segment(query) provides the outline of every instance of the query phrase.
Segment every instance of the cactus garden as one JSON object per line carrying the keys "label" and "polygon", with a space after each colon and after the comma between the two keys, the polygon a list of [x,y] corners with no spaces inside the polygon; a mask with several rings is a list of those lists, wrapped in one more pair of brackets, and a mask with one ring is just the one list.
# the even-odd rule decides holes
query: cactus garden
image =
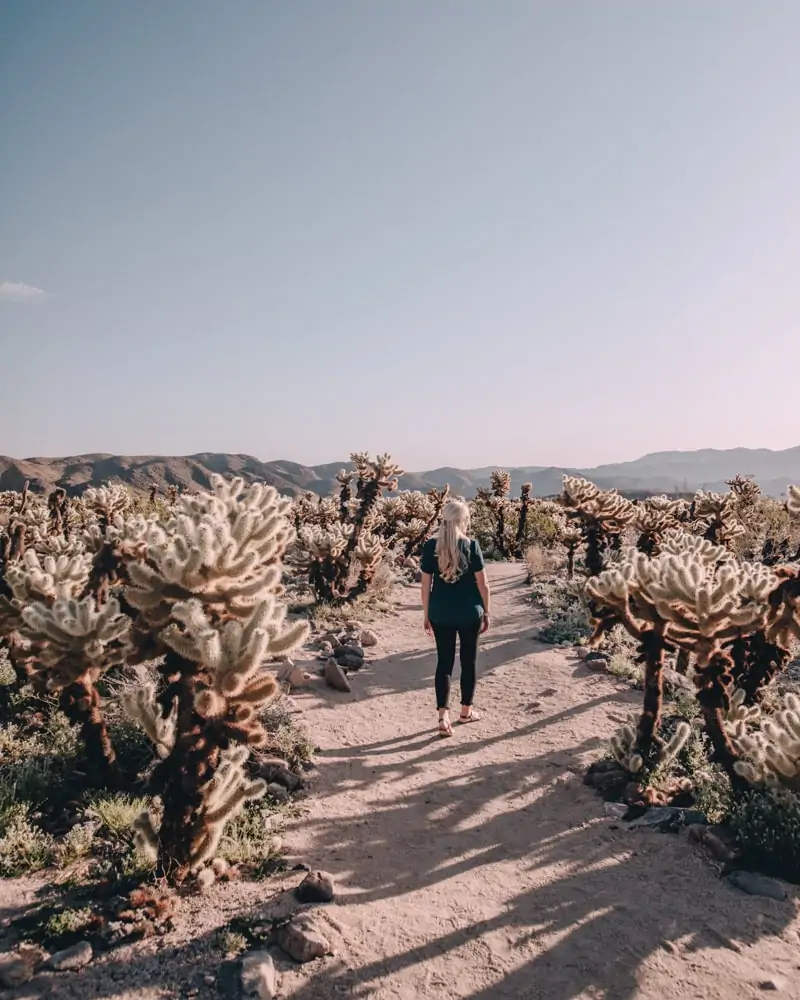
{"label": "cactus garden", "polygon": [[[639,880],[650,864],[713,881],[778,876],[782,901],[800,875],[800,488],[791,485],[783,501],[764,497],[750,478],[731,479],[728,492],[635,500],[567,475],[560,495],[543,499],[499,469],[470,502],[471,530],[484,552],[503,624],[486,637],[479,696],[490,718],[459,741],[476,762],[428,742],[402,736],[429,726],[432,658],[418,615],[419,552],[436,530],[450,489],[400,490],[401,467],[389,456],[355,453],[330,495],[281,496],[272,486],[215,476],[209,490],[133,493],[117,483],[75,494],[0,493],[0,877],[25,903],[4,917],[7,949],[0,972],[8,989],[40,982],[59,995],[66,971],[80,969],[99,998],[115,965],[172,948],[176,963],[166,995],[225,996],[278,967],[287,997],[335,996],[357,980],[331,962],[361,932],[329,916],[335,876],[365,920],[385,923],[379,947],[390,951],[393,896],[436,885],[447,841],[470,829],[479,870],[500,864],[499,890],[516,921],[561,904],[529,887],[516,902],[505,864],[555,865],[561,882],[590,848],[584,832],[602,825],[609,839],[649,826],[679,836],[647,841],[646,857],[623,862]],[[524,798],[554,839],[527,834],[513,796]],[[427,828],[438,832],[414,865],[406,850]],[[613,877],[589,872],[586,884],[614,897]],[[687,934],[692,906],[672,915]],[[569,920],[577,927],[587,914],[572,901]],[[437,814],[439,799],[457,811]],[[585,728],[566,721],[585,713]]]}

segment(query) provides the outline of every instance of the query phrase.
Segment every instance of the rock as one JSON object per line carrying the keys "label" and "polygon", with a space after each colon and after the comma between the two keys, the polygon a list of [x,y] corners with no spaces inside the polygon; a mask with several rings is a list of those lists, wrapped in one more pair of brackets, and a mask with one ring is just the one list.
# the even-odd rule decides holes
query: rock
{"label": "rock", "polygon": [[361,646],[354,644],[347,644],[339,647],[334,650],[334,657],[339,663],[345,657],[357,657],[363,661],[365,655],[364,650]]}
{"label": "rock", "polygon": [[91,946],[88,942],[83,941],[53,954],[46,964],[47,968],[53,971],[73,971],[86,967],[92,960],[94,954]]}
{"label": "rock", "polygon": [[306,963],[316,958],[323,957],[331,952],[330,944],[326,937],[321,933],[315,924],[311,915],[307,913],[301,913],[293,918],[290,922],[279,929],[276,936],[277,943],[291,958],[300,963]]}
{"label": "rock", "polygon": [[276,782],[273,782],[267,785],[267,794],[276,801],[282,804],[289,801],[289,792],[283,785]]}
{"label": "rock", "polygon": [[227,860],[221,857],[215,857],[211,863],[211,869],[217,878],[224,878],[229,872],[230,866]]}
{"label": "rock", "polygon": [[776,977],[772,977],[759,982],[759,989],[766,991],[782,991],[784,987],[783,981]]}
{"label": "rock", "polygon": [[212,867],[205,867],[198,872],[195,880],[197,888],[201,892],[205,892],[213,886],[216,880],[216,873]]}
{"label": "rock", "polygon": [[347,670],[352,670],[357,671],[364,668],[364,658],[353,654],[348,654],[337,657],[337,661],[341,667]]}
{"label": "rock", "polygon": [[587,669],[593,672],[603,673],[608,671],[608,668],[611,661],[611,657],[605,653],[597,651],[591,651],[584,657],[583,662]]}
{"label": "rock", "polygon": [[368,630],[363,630],[360,637],[360,644],[364,647],[373,647],[378,645],[378,638],[374,631]]}
{"label": "rock", "polygon": [[[319,644],[318,658],[322,659],[326,659],[332,655],[335,647],[331,642],[326,641]],[[338,639],[337,641],[337,647],[338,645]]]}
{"label": "rock", "polygon": [[292,689],[305,686],[313,680],[312,675],[305,671],[299,667],[294,667],[284,679]]}
{"label": "rock", "polygon": [[751,895],[769,898],[780,901],[787,899],[787,893],[782,883],[774,879],[751,872],[739,870],[730,873],[727,877],[727,881],[735,887]]}
{"label": "rock", "polygon": [[302,903],[323,903],[332,902],[335,894],[333,877],[322,871],[311,871],[297,887],[295,891],[296,898]]}
{"label": "rock", "polygon": [[604,802],[604,811],[606,816],[613,819],[622,819],[628,811],[628,807],[625,803],[608,802]]}
{"label": "rock", "polygon": [[203,983],[208,986],[213,986],[216,982],[216,977],[210,974],[203,975]]}
{"label": "rock", "polygon": [[630,828],[648,828],[674,832],[681,827],[691,824],[703,824],[707,821],[701,812],[672,806],[651,807],[641,816],[629,823]]}
{"label": "rock", "polygon": [[267,951],[254,951],[243,956],[241,964],[241,995],[244,1000],[274,1000],[277,994],[276,974],[272,957]]}
{"label": "rock", "polygon": [[324,670],[324,677],[327,684],[335,690],[342,692],[348,693],[352,690],[349,682],[342,668],[335,659],[331,658],[326,662]]}
{"label": "rock", "polygon": [[16,953],[10,953],[0,956],[0,985],[6,988],[12,989],[30,982],[37,968],[45,956],[41,949],[34,947],[23,947]]}
{"label": "rock", "polygon": [[269,784],[275,783],[283,786],[287,791],[292,792],[296,791],[304,786],[304,780],[299,776],[294,774],[286,764],[280,764],[272,762],[267,762],[259,767],[258,772],[259,777],[263,778]]}
{"label": "rock", "polygon": [[718,860],[727,864],[738,860],[740,854],[732,834],[723,827],[717,827],[700,824],[691,824],[687,831],[690,839],[703,845]]}
{"label": "rock", "polygon": [[320,638],[320,649],[327,645],[334,649],[341,645],[339,635],[333,632],[329,632]]}

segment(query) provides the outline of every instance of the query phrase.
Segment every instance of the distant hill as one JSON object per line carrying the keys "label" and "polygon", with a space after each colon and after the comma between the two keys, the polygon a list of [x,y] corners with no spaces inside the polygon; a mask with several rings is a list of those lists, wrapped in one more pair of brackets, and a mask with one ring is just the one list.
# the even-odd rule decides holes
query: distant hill
{"label": "distant hill", "polygon": [[[88,487],[118,481],[143,494],[155,483],[161,492],[171,485],[187,489],[206,489],[213,473],[242,477],[248,482],[265,482],[290,495],[309,490],[324,496],[335,488],[335,475],[350,463],[338,462],[310,467],[286,460],[264,462],[250,455],[204,453],[178,457],[96,454],[57,458],[0,459],[0,490],[20,490],[27,479],[34,492],[46,492],[61,486],[74,496]],[[686,492],[701,488],[724,492],[726,480],[737,474],[753,475],[767,495],[784,496],[788,483],[800,483],[800,446],[782,451],[763,449],[700,450],[651,453],[636,460],[584,469],[526,466],[509,469],[514,494],[524,482],[532,482],[536,496],[556,495],[561,489],[562,476],[567,473],[582,475],[604,488],[615,488],[628,492]],[[449,483],[455,494],[472,497],[480,486],[488,486],[493,467],[470,470],[443,468],[407,474],[400,479],[401,489],[425,489]]]}

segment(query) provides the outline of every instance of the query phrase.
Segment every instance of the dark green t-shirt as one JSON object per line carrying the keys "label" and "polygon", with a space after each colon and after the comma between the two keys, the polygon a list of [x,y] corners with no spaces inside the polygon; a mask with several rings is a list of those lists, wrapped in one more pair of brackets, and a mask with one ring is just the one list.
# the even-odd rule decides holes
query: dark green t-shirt
{"label": "dark green t-shirt", "polygon": [[467,569],[456,581],[451,583],[444,580],[440,576],[436,554],[436,538],[431,538],[424,543],[421,554],[420,570],[424,573],[431,574],[433,578],[429,607],[429,619],[434,624],[457,626],[470,624],[481,619],[484,613],[484,609],[476,581],[475,574],[484,569],[484,560],[480,546],[476,540],[462,539],[459,544],[467,559]]}

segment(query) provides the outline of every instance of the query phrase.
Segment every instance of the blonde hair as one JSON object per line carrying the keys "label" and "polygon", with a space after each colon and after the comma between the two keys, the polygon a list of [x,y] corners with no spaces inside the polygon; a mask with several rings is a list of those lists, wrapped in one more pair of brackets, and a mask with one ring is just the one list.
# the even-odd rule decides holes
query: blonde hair
{"label": "blonde hair", "polygon": [[440,575],[445,582],[452,583],[458,580],[469,566],[467,555],[460,544],[461,539],[466,539],[470,520],[470,513],[467,504],[459,500],[450,500],[444,506],[437,538],[436,553]]}

